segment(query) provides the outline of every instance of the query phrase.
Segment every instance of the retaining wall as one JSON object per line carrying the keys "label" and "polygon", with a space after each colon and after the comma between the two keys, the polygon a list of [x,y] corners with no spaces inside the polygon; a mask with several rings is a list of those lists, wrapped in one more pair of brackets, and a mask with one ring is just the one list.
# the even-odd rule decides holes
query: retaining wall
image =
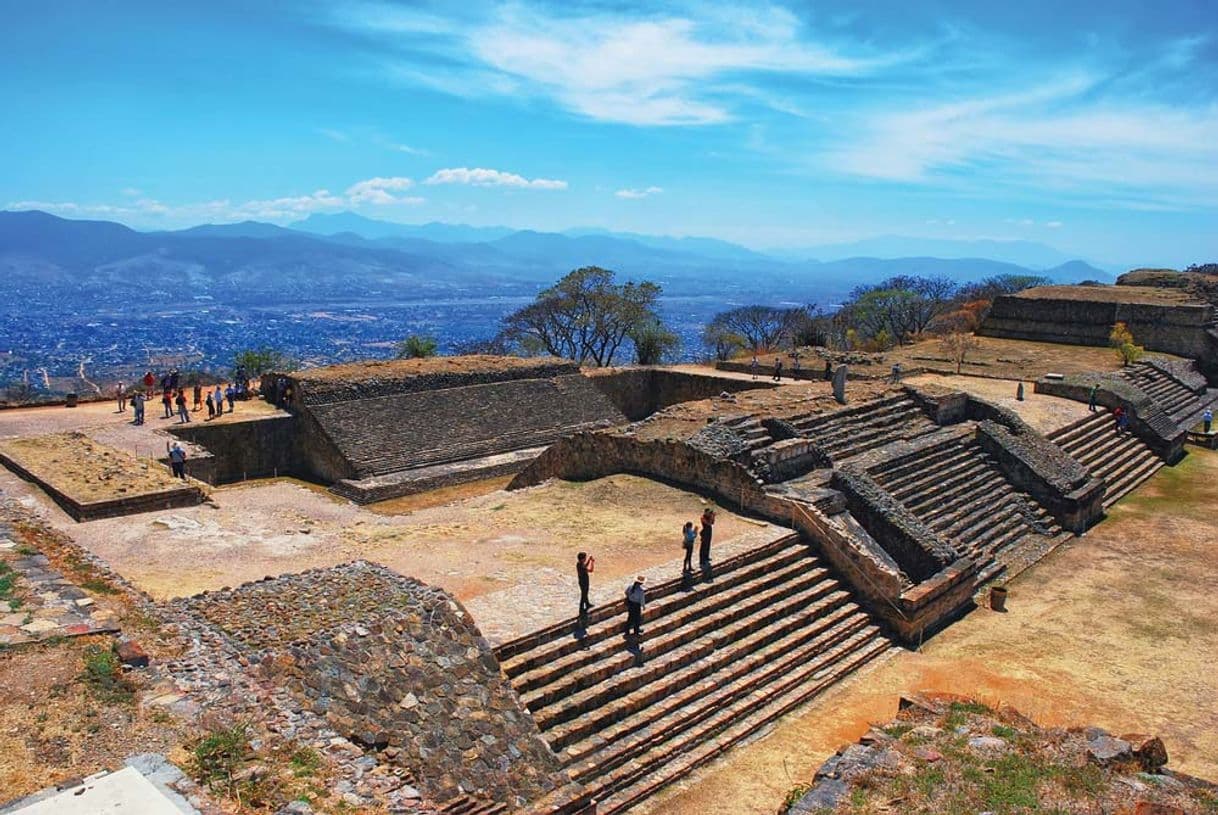
{"label": "retaining wall", "polygon": [[[200,423],[167,428],[169,432],[186,441],[204,448],[209,452],[209,483],[218,484],[237,482],[247,478],[264,477],[295,472],[299,468],[300,452],[297,445],[297,416],[271,416],[235,422],[208,424]],[[187,460],[188,469],[196,458]]]}
{"label": "retaining wall", "polygon": [[645,418],[662,409],[678,403],[700,400],[718,396],[724,392],[733,393],[752,389],[777,387],[775,383],[767,381],[746,381],[711,375],[703,375],[659,368],[639,367],[588,372],[587,377],[592,384],[605,395],[628,420],[635,421]]}

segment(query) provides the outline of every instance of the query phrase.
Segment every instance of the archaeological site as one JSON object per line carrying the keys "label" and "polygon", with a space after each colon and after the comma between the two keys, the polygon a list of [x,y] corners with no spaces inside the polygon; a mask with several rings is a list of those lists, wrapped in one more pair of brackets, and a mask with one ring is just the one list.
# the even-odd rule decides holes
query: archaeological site
{"label": "archaeological site", "polygon": [[[951,361],[929,340],[869,354],[804,347],[781,379],[743,357],[717,363],[590,368],[557,357],[449,356],[265,372],[253,397],[214,421],[132,423],[109,402],[0,410],[0,694],[0,813],[40,813],[123,784],[147,785],[166,812],[543,814],[896,812],[932,775],[1016,777],[1010,761],[1022,755],[1063,791],[1092,783],[1110,812],[1215,812],[1218,758],[1214,553],[1218,542],[1218,444],[1204,418],[1218,401],[1218,316],[1210,299],[1179,281],[1137,274],[1115,286],[1044,286],[996,298],[966,359]],[[1107,346],[1114,324],[1125,323],[1146,354],[1125,362]],[[682,526],[705,529],[707,554],[684,570]],[[641,633],[624,636],[630,586],[642,578]],[[590,553],[590,611],[579,615],[578,553]],[[891,808],[841,809],[874,792]],[[171,450],[184,450],[184,477],[170,475]],[[1053,743],[1054,761],[1027,758]]]}

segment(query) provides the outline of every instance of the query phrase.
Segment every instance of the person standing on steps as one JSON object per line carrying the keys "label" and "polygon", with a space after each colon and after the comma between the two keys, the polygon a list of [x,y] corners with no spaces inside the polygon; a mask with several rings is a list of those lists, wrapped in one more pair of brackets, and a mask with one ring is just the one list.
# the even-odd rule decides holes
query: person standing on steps
{"label": "person standing on steps", "polygon": [[1097,401],[1098,384],[1093,384],[1090,389],[1089,396],[1089,402],[1088,406],[1090,412],[1097,412]]}
{"label": "person standing on steps", "polygon": [[643,610],[645,603],[644,576],[639,575],[626,591],[627,620],[623,636],[628,638],[633,634],[637,638],[642,635]]}
{"label": "person standing on steps", "polygon": [[1125,409],[1123,405],[1119,405],[1113,409],[1113,416],[1115,427],[1115,432],[1119,435],[1126,426]]}
{"label": "person standing on steps", "polygon": [[707,507],[702,514],[701,519],[699,557],[700,565],[705,568],[709,566],[711,561],[710,552],[713,532],[713,528],[716,518],[713,508]]}
{"label": "person standing on steps", "polygon": [[1207,407],[1204,411],[1202,415],[1204,429],[1204,433],[1208,435],[1211,431],[1213,419],[1213,413],[1212,409]]}
{"label": "person standing on steps", "polygon": [[145,397],[152,395],[156,380],[154,375],[149,369],[143,377],[143,382],[145,390]]}
{"label": "person standing on steps", "polygon": [[692,554],[697,533],[693,522],[686,522],[682,530],[684,552],[683,569],[683,573],[687,574],[692,572]]}
{"label": "person standing on steps", "polygon": [[579,552],[577,556],[576,570],[580,592],[579,609],[578,618],[585,619],[591,608],[591,604],[589,600],[590,574],[594,571],[595,559],[584,552]]}

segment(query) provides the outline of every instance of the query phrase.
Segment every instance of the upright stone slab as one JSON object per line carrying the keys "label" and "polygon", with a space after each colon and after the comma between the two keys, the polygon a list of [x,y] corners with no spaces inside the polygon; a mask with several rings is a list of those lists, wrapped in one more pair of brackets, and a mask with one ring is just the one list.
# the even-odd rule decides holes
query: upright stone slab
{"label": "upright stone slab", "polygon": [[844,364],[838,367],[834,373],[833,378],[833,394],[836,401],[840,404],[846,404],[845,388],[848,374],[848,366]]}

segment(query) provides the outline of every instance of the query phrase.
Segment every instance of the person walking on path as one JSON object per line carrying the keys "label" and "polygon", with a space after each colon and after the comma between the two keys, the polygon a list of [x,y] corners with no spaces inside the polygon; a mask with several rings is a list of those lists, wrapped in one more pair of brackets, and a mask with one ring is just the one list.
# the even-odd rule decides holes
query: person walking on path
{"label": "person walking on path", "polygon": [[127,401],[127,392],[124,383],[119,382],[116,387],[115,391],[118,409],[120,413],[125,412]]}
{"label": "person walking on path", "polygon": [[751,375],[753,380],[756,380],[757,378],[759,367],[759,363],[756,354],[753,354],[750,366]]}
{"label": "person walking on path", "polygon": [[1204,430],[1204,434],[1210,434],[1213,420],[1213,413],[1212,409],[1207,407],[1204,411],[1202,415]]}
{"label": "person walking on path", "polygon": [[163,418],[172,418],[172,393],[168,390],[164,390],[162,393],[162,401],[164,413]]}
{"label": "person walking on path", "polygon": [[639,575],[626,591],[627,620],[623,636],[628,638],[633,634],[636,638],[642,635],[643,610],[645,603],[644,576]]}
{"label": "person walking on path", "polygon": [[175,441],[168,448],[168,454],[173,476],[186,480],[185,468],[186,453],[179,443]]}
{"label": "person walking on path", "polygon": [[773,380],[777,382],[781,381],[783,366],[781,358],[775,358]]}
{"label": "person walking on path", "polygon": [[714,510],[707,506],[701,517],[699,560],[700,564],[704,567],[709,566],[711,559],[710,554],[713,531],[713,527],[716,517]]}
{"label": "person walking on path", "polygon": [[683,528],[683,546],[684,550],[683,573],[687,574],[692,572],[692,555],[697,532],[693,522],[686,522]]}
{"label": "person walking on path", "polygon": [[193,410],[196,412],[201,410],[203,406],[202,393],[202,385],[196,380],[193,386]]}
{"label": "person walking on path", "polygon": [[145,397],[142,391],[136,390],[133,394],[131,399],[133,408],[134,418],[133,424],[140,425],[144,424]]}
{"label": "person walking on path", "polygon": [[223,394],[220,385],[217,384],[213,393],[213,397],[215,402],[216,412],[217,417],[221,416],[224,412],[223,407]]}
{"label": "person walking on path", "polygon": [[179,423],[187,423],[191,421],[190,414],[188,408],[188,403],[184,391],[179,391],[176,400],[177,410],[179,417]]}
{"label": "person walking on path", "polygon": [[592,606],[589,599],[590,581],[590,574],[594,571],[595,559],[584,552],[579,552],[577,556],[576,569],[580,592],[579,607],[578,615],[581,620],[585,619]]}

